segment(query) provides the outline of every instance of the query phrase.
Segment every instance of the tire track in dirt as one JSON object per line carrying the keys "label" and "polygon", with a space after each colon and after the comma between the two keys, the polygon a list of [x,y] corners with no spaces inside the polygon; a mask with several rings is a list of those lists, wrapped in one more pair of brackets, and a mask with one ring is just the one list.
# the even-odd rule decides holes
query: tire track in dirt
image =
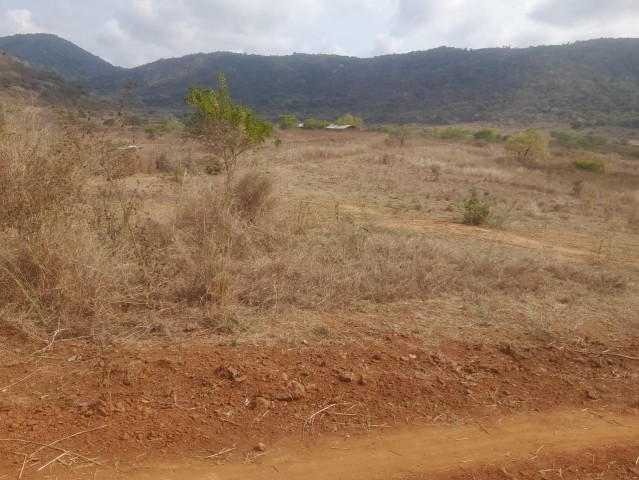
{"label": "tire track in dirt", "polygon": [[551,230],[537,230],[518,228],[506,230],[463,225],[429,217],[398,216],[394,214],[386,214],[381,210],[345,204],[338,207],[347,212],[369,216],[381,225],[389,228],[426,233],[440,239],[460,238],[479,240],[492,244],[504,244],[542,252],[547,254],[584,262],[603,259],[607,262],[622,266],[636,263],[639,258],[639,244],[625,242],[619,239],[614,240],[592,236],[562,233]]}
{"label": "tire track in dirt", "polygon": [[594,446],[600,447],[639,442],[639,417],[636,413],[622,416],[602,414],[585,409],[513,416],[482,424],[478,422],[460,427],[430,426],[371,435],[363,438],[338,437],[313,439],[310,447],[295,439],[283,440],[264,453],[249,452],[246,457],[250,464],[204,465],[187,465],[173,464],[150,468],[125,477],[132,480],[194,480],[295,479],[316,480],[386,480],[413,475],[432,474],[461,469],[473,469],[489,464],[498,465],[514,460],[528,460],[566,453],[572,453]]}

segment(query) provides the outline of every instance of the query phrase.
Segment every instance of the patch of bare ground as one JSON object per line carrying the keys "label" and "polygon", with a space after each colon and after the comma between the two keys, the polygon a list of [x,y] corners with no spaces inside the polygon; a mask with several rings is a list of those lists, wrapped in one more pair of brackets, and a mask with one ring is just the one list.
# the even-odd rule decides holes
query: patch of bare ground
{"label": "patch of bare ground", "polygon": [[[260,149],[231,181],[201,172],[202,153],[172,135],[144,143],[134,152],[118,150],[123,133],[97,132],[71,118],[56,129],[43,129],[26,117],[16,117],[2,125],[0,182],[6,187],[0,208],[0,478],[438,478],[596,478],[605,470],[610,478],[635,478],[628,456],[636,446],[639,369],[639,195],[639,177],[635,163],[617,154],[604,155],[608,173],[585,175],[571,168],[574,153],[559,151],[546,163],[521,165],[504,156],[501,146],[413,137],[401,146],[379,132],[281,132],[282,145]],[[462,226],[460,206],[472,186],[488,194],[492,215],[487,226]],[[578,194],[572,187],[575,178],[585,183]]]}

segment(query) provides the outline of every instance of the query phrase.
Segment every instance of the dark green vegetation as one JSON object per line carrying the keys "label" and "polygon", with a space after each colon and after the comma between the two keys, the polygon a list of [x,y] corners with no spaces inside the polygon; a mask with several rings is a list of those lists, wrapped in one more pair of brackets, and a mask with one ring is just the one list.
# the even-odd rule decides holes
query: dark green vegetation
{"label": "dark green vegetation", "polygon": [[560,119],[582,125],[622,124],[627,126],[639,123],[639,39],[601,39],[560,46],[546,46],[521,49],[501,48],[470,50],[443,47],[427,51],[363,59],[330,55],[259,56],[221,52],[161,60],[131,69],[115,67],[60,38],[50,35],[34,34],[0,38],[0,48],[32,64],[52,69],[75,80],[84,87],[102,94],[115,95],[130,78],[134,83],[131,101],[139,106],[154,108],[183,109],[184,91],[189,84],[211,85],[214,72],[223,71],[233,89],[234,97],[255,110],[257,114],[273,117],[286,112],[300,118],[337,118],[347,110],[370,123],[424,123],[445,124],[451,122]]}

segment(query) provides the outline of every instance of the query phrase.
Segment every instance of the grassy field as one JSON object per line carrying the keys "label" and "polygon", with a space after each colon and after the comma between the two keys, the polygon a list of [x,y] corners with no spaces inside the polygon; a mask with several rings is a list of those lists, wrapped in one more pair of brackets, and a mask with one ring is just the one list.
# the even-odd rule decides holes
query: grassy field
{"label": "grassy field", "polygon": [[[53,335],[116,336],[130,328],[180,330],[182,318],[201,317],[202,328],[249,323],[259,317],[287,317],[299,312],[337,312],[353,308],[369,309],[404,301],[426,301],[448,296],[490,308],[495,298],[521,306],[542,299],[551,310],[569,311],[601,297],[615,309],[636,305],[639,247],[639,164],[636,158],[618,153],[602,153],[573,149],[554,149],[550,159],[523,164],[509,157],[501,144],[444,140],[416,133],[403,145],[382,132],[280,132],[281,146],[267,146],[244,159],[244,169],[228,181],[224,175],[206,175],[199,166],[207,153],[180,139],[178,131],[151,140],[143,134],[102,127],[89,132],[84,120],[61,116],[60,124],[39,126],[37,116],[23,112],[6,116],[2,132],[2,249],[0,253],[1,322],[31,338],[46,341]],[[464,226],[462,206],[474,188],[490,213],[483,226]],[[574,161],[584,158],[606,166],[603,173],[575,168]]]}
{"label": "grassy field", "polygon": [[[30,107],[3,114],[0,132],[0,386],[0,427],[10,433],[1,442],[0,479],[24,471],[38,479],[54,468],[65,478],[84,473],[122,479],[122,468],[201,458],[252,463],[259,456],[254,444],[318,433],[347,436],[402,426],[480,427],[479,436],[495,432],[506,449],[511,441],[500,425],[522,422],[530,426],[530,445],[553,442],[554,423],[539,439],[534,435],[546,414],[566,424],[567,445],[590,408],[606,422],[581,447],[606,462],[585,462],[558,447],[532,459],[523,450],[508,460],[508,470],[540,472],[563,468],[567,458],[581,469],[574,478],[594,478],[613,462],[631,478],[636,472],[626,453],[636,451],[636,434],[614,426],[636,423],[639,333],[639,167],[636,148],[619,135],[607,147],[586,149],[553,144],[546,160],[519,162],[506,152],[503,141],[491,143],[449,131],[445,135],[415,126],[404,141],[381,131],[278,131],[279,145],[271,143],[244,158],[232,178],[216,173],[210,154],[182,138],[178,124],[145,134],[143,127],[107,127],[94,120],[63,114],[57,118]],[[459,434],[448,431],[451,453],[447,465],[421,461],[427,474],[442,473],[442,478],[469,478],[443,468],[459,469]],[[504,463],[494,463],[492,437],[487,436],[485,457],[472,473],[475,478],[501,478]],[[413,445],[424,433],[414,431],[398,444]],[[464,221],[469,209],[479,209],[477,226]],[[398,459],[393,476],[404,471]],[[280,467],[288,466],[285,447]]]}

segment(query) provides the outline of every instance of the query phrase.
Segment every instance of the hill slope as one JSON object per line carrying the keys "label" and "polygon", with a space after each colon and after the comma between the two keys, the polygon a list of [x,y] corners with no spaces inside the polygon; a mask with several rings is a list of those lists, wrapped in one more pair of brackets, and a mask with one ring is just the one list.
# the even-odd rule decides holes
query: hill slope
{"label": "hill slope", "polygon": [[[32,63],[45,66],[76,80],[85,87],[104,94],[115,94],[129,78],[135,81],[134,102],[144,107],[181,109],[188,84],[213,84],[216,71],[225,71],[232,95],[264,115],[274,116],[281,113],[293,113],[302,118],[313,116],[332,119],[348,111],[364,117],[368,122],[405,122],[444,123],[460,121],[551,118],[568,119],[580,117],[604,123],[636,118],[639,113],[639,39],[601,39],[560,46],[468,50],[443,47],[427,51],[363,59],[330,55],[261,56],[219,52],[162,60],[131,69],[115,67],[66,41],[50,35],[20,35],[0,39],[0,48]],[[41,52],[46,49],[53,51],[43,59]]]}
{"label": "hill slope", "polygon": [[94,106],[97,100],[91,97],[89,93],[81,87],[60,76],[56,73],[36,68],[5,53],[1,53],[0,59],[0,102],[13,102],[26,100],[30,101],[34,100],[38,103],[62,105],[75,107],[89,103]]}

